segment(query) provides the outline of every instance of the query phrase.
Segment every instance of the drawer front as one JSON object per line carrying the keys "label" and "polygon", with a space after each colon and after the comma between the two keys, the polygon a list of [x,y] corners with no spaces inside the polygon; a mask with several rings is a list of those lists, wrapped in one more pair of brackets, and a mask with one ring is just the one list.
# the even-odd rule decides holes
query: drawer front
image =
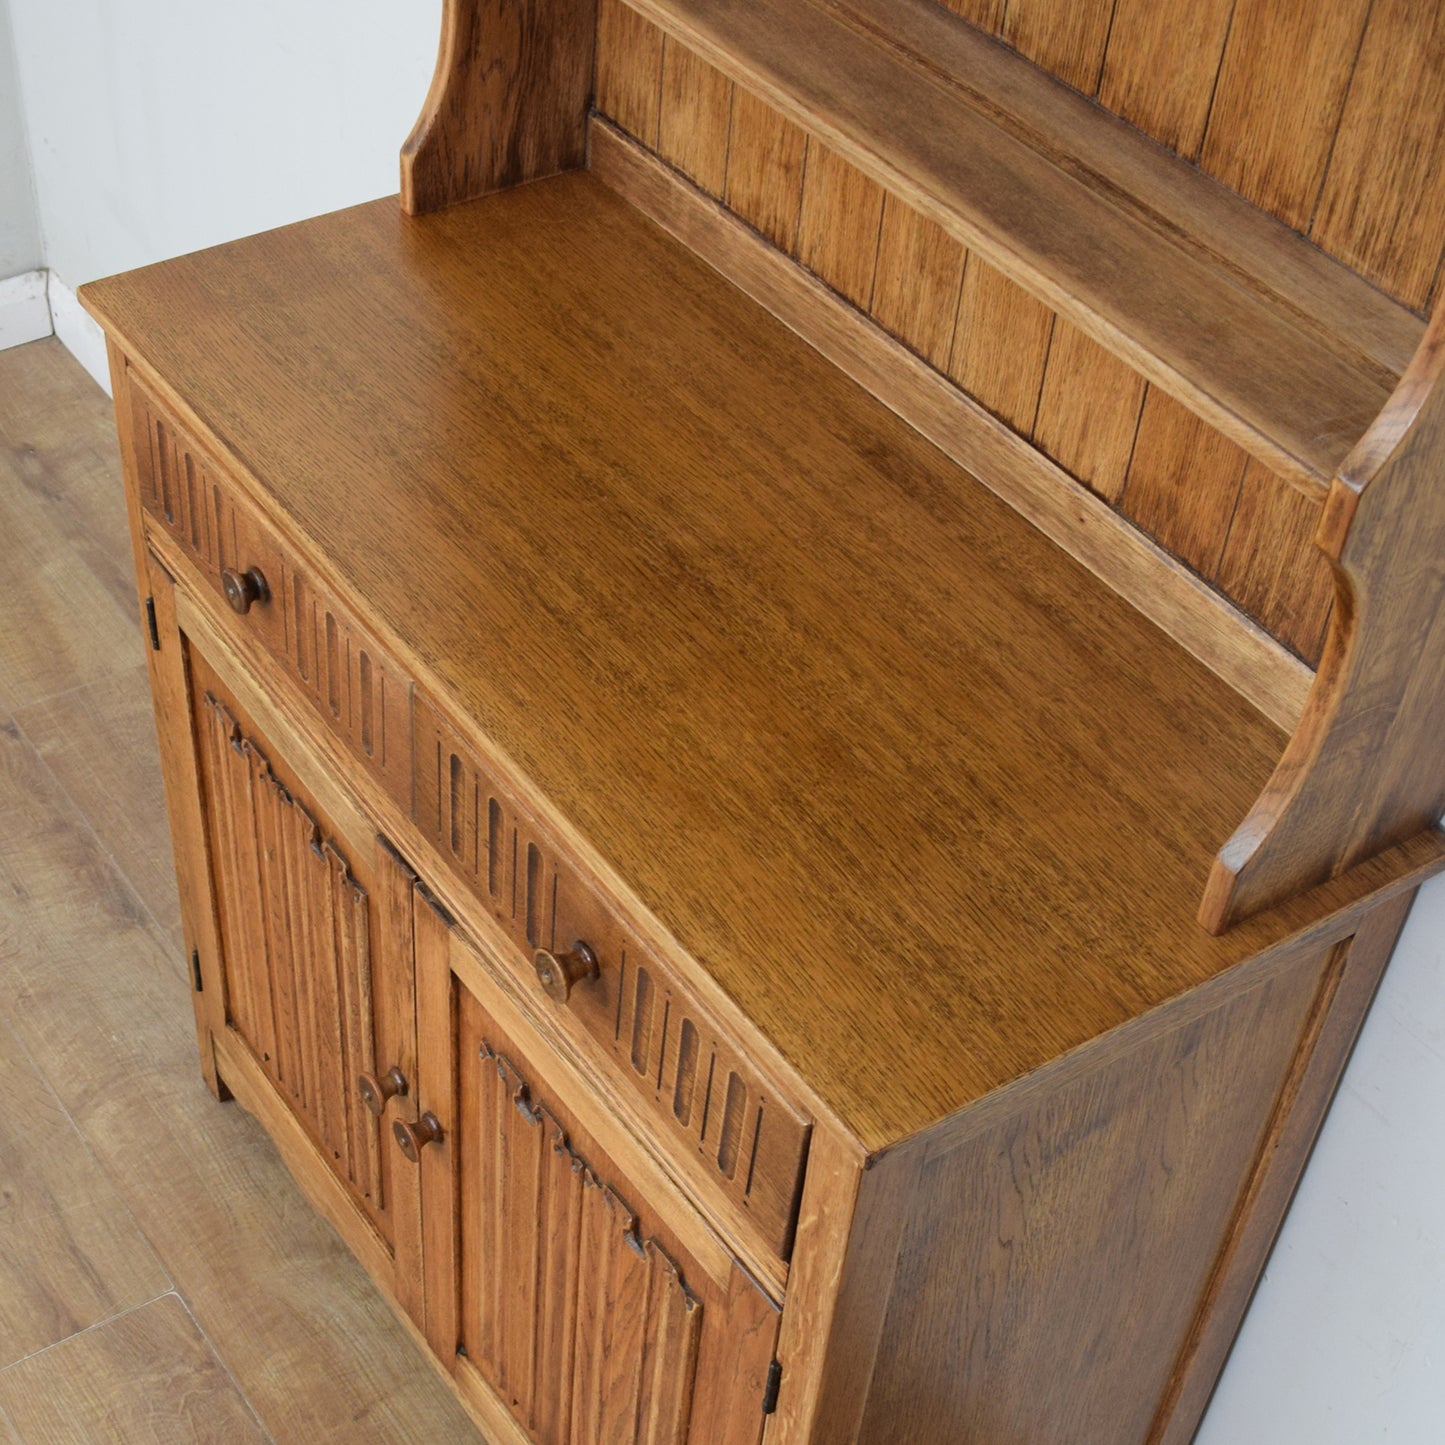
{"label": "drawer front", "polygon": [[228,624],[260,644],[281,663],[321,719],[404,809],[410,804],[410,678],[359,623],[311,576],[263,519],[239,495],[229,479],[130,376],[139,496],[149,525],[166,534],[208,582],[218,602],[229,603],[223,574],[255,577],[263,592],[242,614],[228,607],[221,610]]}
{"label": "drawer front", "polygon": [[570,859],[520,807],[421,687],[414,692],[414,821],[465,885],[483,901],[512,944],[505,963],[541,996],[533,959],[538,948],[561,954],[584,941],[596,958],[597,976],[576,983],[565,1002],[545,1001],[602,1048],[619,1076],[643,1099],[663,1145],[689,1156],[689,1177],[726,1197],[748,1219],[767,1249],[788,1260],[810,1124],[747,1059],[634,931],[625,925]]}

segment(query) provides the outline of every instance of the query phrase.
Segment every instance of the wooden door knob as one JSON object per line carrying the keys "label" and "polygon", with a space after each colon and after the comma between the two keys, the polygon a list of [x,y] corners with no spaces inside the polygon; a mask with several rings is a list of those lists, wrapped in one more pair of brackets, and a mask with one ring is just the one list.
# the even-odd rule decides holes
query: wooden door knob
{"label": "wooden door knob", "polygon": [[222,587],[227,603],[238,614],[246,614],[253,604],[266,601],[269,597],[269,587],[260,568],[252,567],[243,572],[228,567],[221,570]]}
{"label": "wooden door knob", "polygon": [[388,1100],[395,1096],[405,1096],[408,1091],[408,1081],[398,1066],[394,1065],[380,1076],[364,1072],[358,1076],[358,1089],[365,1107],[376,1117],[380,1117],[384,1111]]}
{"label": "wooden door knob", "polygon": [[546,993],[556,1001],[566,1003],[574,985],[585,980],[596,978],[599,973],[598,959],[594,951],[585,941],[578,940],[573,943],[571,951],[559,954],[555,954],[545,949],[537,949],[534,955],[534,966],[538,979]]}
{"label": "wooden door knob", "polygon": [[404,1156],[413,1163],[419,1162],[420,1152],[427,1144],[438,1142],[443,1138],[443,1129],[440,1122],[432,1112],[426,1111],[414,1123],[400,1120],[393,1122],[393,1135]]}

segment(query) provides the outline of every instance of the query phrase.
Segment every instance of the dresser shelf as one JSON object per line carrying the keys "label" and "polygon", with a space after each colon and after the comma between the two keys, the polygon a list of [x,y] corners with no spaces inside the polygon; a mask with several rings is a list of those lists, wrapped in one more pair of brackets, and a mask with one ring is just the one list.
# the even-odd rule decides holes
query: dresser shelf
{"label": "dresser shelf", "polygon": [[1423,333],[1423,321],[1278,221],[1063,84],[926,0],[628,0],[628,5],[754,92],[1111,350],[1249,452],[1305,490],[1321,491],[1382,408]]}

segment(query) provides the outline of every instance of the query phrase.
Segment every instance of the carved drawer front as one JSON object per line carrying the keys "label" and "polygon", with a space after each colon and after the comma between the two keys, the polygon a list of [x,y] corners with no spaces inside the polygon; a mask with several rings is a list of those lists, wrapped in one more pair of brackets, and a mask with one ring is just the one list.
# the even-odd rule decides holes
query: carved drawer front
{"label": "carved drawer front", "polygon": [[455,988],[457,1060],[454,1148],[458,1178],[458,1338],[468,1364],[477,1370],[540,1445],[757,1445],[762,1432],[768,1368],[778,1323],[778,1310],[714,1241],[712,1262],[702,1264],[571,1116],[464,985]]}
{"label": "carved drawer front", "polygon": [[367,631],[308,573],[220,471],[131,376],[140,499],[148,518],[176,543],[228,607],[226,615],[236,630],[261,643],[283,666],[317,714],[404,807],[410,795],[409,677]]}
{"label": "carved drawer front", "polygon": [[577,978],[561,1002],[556,991],[549,1006],[603,1047],[619,1075],[645,1100],[663,1143],[687,1156],[690,1179],[723,1195],[747,1220],[769,1250],[788,1260],[810,1126],[680,985],[645,943],[608,907],[580,870],[519,807],[420,687],[414,695],[414,819],[450,867],[485,903],[514,946],[506,960],[533,989],[542,991],[537,953],[544,950],[541,968],[557,972],[584,951],[596,974]]}
{"label": "carved drawer front", "polygon": [[[387,1241],[392,1242],[392,1183],[415,1186],[409,1178],[394,1180],[396,1160],[381,1131],[390,1121],[368,1108],[359,1082],[364,1077],[377,1078],[398,1062],[411,1070],[410,1010],[395,1003],[411,990],[409,936],[392,926],[395,910],[363,883],[365,856],[356,858],[278,772],[279,765],[202,659],[193,653],[194,713],[221,944],[226,1019],[337,1177],[345,1183]],[[390,880],[367,877],[383,896]]]}

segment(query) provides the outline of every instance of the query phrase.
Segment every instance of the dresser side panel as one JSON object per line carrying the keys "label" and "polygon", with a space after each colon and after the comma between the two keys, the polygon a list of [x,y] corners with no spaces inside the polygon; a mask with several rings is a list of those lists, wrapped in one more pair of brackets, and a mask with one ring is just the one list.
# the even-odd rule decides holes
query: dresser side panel
{"label": "dresser side panel", "polygon": [[971,1440],[1069,1440],[1075,1445],[1117,1445],[1146,1441],[1268,1144],[1292,1078],[1338,981],[1341,944],[1299,953],[1291,964],[1205,1013],[1180,1007],[1181,1021],[1121,1055],[1101,1047],[1099,1068],[1085,1069],[957,1144],[940,1139],[920,1168],[892,1276],[858,1440],[874,1445],[903,1438],[920,1445]]}

